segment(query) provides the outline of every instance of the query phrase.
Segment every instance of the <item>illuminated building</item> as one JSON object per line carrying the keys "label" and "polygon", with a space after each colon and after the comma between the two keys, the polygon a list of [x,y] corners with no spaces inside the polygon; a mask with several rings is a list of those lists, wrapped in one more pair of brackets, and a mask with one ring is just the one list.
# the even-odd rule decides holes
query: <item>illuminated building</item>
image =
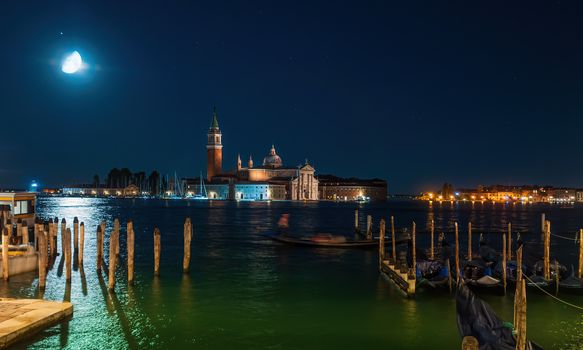
{"label": "illuminated building", "polygon": [[76,196],[99,197],[106,197],[110,196],[119,197],[133,197],[143,195],[137,186],[133,184],[127,186],[122,188],[109,188],[104,185],[100,185],[96,187],[95,185],[83,184],[84,185],[79,185],[64,187],[61,191],[62,195],[67,196]]}
{"label": "illuminated building", "polygon": [[222,173],[222,134],[219,128],[217,117],[216,109],[213,109],[213,115],[211,125],[207,134],[207,180],[210,181],[214,176]]}
{"label": "illuminated building", "polygon": [[372,179],[368,180],[364,179],[348,178],[342,178],[331,175],[318,175],[319,185],[319,192],[320,199],[331,200],[346,200],[351,201],[366,197],[370,198],[372,200],[378,200],[383,201],[387,199],[387,183],[385,180],[377,179]]}
{"label": "illuminated building", "polygon": [[[253,200],[318,200],[318,181],[315,175],[315,170],[306,160],[305,164],[295,167],[285,167],[282,158],[277,154],[274,144],[264,158],[261,166],[255,167],[251,156],[247,167],[243,167],[240,154],[237,158],[235,170],[228,172],[222,172],[222,135],[219,127],[216,110],[214,111],[211,124],[207,136],[207,194],[210,199]],[[190,179],[187,183],[187,191],[198,193],[196,179]]]}

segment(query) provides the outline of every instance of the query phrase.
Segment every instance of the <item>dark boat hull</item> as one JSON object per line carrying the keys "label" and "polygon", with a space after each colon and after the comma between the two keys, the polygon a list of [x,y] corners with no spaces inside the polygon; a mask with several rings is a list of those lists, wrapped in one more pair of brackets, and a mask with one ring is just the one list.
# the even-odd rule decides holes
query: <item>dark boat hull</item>
{"label": "dark boat hull", "polygon": [[[357,241],[335,242],[319,242],[308,239],[296,238],[278,235],[266,235],[273,240],[283,243],[300,246],[316,247],[333,248],[358,248],[367,249],[374,248],[379,246],[379,240],[361,240]],[[408,240],[397,240],[396,243],[399,244],[404,243]],[[393,243],[389,240],[385,241],[385,245],[389,245]]]}

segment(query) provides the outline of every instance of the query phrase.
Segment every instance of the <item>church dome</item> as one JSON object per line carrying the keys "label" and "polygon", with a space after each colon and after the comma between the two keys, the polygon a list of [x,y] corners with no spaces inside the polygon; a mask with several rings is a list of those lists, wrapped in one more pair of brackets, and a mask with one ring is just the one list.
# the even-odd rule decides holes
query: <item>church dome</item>
{"label": "church dome", "polygon": [[269,153],[263,160],[263,166],[267,167],[276,168],[281,167],[282,165],[282,159],[276,153],[274,146],[272,144],[272,147]]}

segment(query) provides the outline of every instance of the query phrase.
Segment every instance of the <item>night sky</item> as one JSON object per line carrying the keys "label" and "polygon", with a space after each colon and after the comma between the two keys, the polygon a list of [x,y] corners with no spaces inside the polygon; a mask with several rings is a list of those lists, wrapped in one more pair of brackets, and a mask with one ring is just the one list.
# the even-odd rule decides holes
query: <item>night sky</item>
{"label": "night sky", "polygon": [[[217,107],[223,138],[224,169],[234,168],[238,152],[245,161],[251,153],[257,165],[274,143],[286,166],[296,166],[308,158],[320,174],[385,178],[391,193],[415,193],[449,181],[456,186],[530,183],[583,186],[583,120],[583,5],[555,2],[461,1],[457,2],[371,1],[340,2],[258,1],[190,1],[123,4],[117,1],[75,1],[63,3],[48,1],[3,1],[0,5],[0,102],[1,138],[0,187],[24,188],[32,178],[49,187],[90,181],[96,172],[103,179],[112,166],[190,176],[206,171],[205,143],[213,106]],[[65,52],[78,51],[89,66],[81,75],[66,75],[59,68]]]}

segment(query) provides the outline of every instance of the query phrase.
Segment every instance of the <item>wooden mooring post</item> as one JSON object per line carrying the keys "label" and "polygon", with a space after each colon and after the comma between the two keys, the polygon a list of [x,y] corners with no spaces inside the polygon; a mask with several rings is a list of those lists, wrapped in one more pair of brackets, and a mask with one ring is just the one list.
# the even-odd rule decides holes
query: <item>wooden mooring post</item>
{"label": "wooden mooring post", "polygon": [[508,259],[512,260],[512,234],[511,223],[508,223],[508,234],[507,255]]}
{"label": "wooden mooring post", "polygon": [[46,286],[46,277],[47,267],[48,257],[47,259],[48,249],[47,245],[48,241],[47,239],[48,235],[43,234],[39,234],[38,241],[38,248],[39,246],[38,255],[38,262],[39,284],[39,288],[42,292]]}
{"label": "wooden mooring post", "polygon": [[156,227],[154,230],[154,272],[155,276],[159,276],[160,259],[161,249],[161,235],[159,229]]}
{"label": "wooden mooring post", "polygon": [[[61,223],[61,237],[62,243],[61,245],[63,254],[66,254],[65,249],[66,231],[66,222],[65,218],[62,218]],[[35,231],[35,237],[36,235],[36,229]]]}
{"label": "wooden mooring post", "polygon": [[127,252],[128,274],[128,284],[133,286],[134,276],[134,234],[133,221],[130,219],[127,224]]}
{"label": "wooden mooring post", "polygon": [[541,233],[545,234],[544,233],[546,230],[546,222],[545,213],[542,213],[541,216]]}
{"label": "wooden mooring post", "polygon": [[468,252],[467,257],[468,261],[471,261],[472,259],[472,224],[470,221],[468,224]]}
{"label": "wooden mooring post", "polygon": [[[55,223],[53,222],[53,218],[49,218],[48,227],[49,225],[49,255],[51,258],[55,256],[57,254],[53,254],[53,250],[55,249],[53,241],[53,231],[55,228]],[[22,239],[24,245],[24,237]],[[24,231],[23,234],[24,235]]]}
{"label": "wooden mooring post", "polygon": [[433,260],[435,259],[434,237],[434,221],[432,218],[430,228],[430,259]]}
{"label": "wooden mooring post", "polygon": [[471,336],[465,336],[462,340],[462,350],[478,350],[479,348],[479,343],[477,339],[475,337]]}
{"label": "wooden mooring post", "polygon": [[393,264],[396,264],[396,250],[395,231],[394,220],[394,216],[391,216],[391,230],[392,248],[392,258]]}
{"label": "wooden mooring post", "polygon": [[507,235],[503,234],[502,245],[502,276],[504,293],[506,293],[507,281],[507,261],[506,240],[506,236]]}
{"label": "wooden mooring post", "polygon": [[9,244],[9,232],[7,227],[6,226],[1,230],[3,231],[2,238],[2,263],[3,277],[4,281],[8,281],[9,277],[9,256],[8,254],[9,248],[8,249]]}
{"label": "wooden mooring post", "polygon": [[81,222],[80,225],[79,248],[78,261],[78,262],[80,266],[83,262],[84,244],[85,229],[84,222]]}
{"label": "wooden mooring post", "polygon": [[71,283],[72,262],[71,245],[71,231],[68,227],[65,232],[65,246],[64,244],[65,250],[65,255],[66,279],[67,283]]}
{"label": "wooden mooring post", "polygon": [[455,261],[456,277],[456,281],[459,285],[460,279],[460,271],[459,250],[459,237],[458,224],[459,223],[455,222]]}
{"label": "wooden mooring post", "polygon": [[359,234],[360,233],[359,222],[359,210],[357,209],[355,209],[354,221],[354,225],[355,233]]}
{"label": "wooden mooring post", "polygon": [[109,281],[109,290],[113,290],[115,287],[115,279],[116,259],[117,261],[116,255],[117,247],[119,244],[119,230],[113,229],[110,235],[109,256],[109,271],[108,275]]}
{"label": "wooden mooring post", "polygon": [[[49,249],[49,254],[50,258],[53,258],[55,256],[54,251],[53,233],[54,227],[54,223],[52,218],[49,218],[48,223],[48,227],[49,243],[48,241]],[[24,243],[24,236],[23,238],[23,245]]]}
{"label": "wooden mooring post", "polygon": [[379,233],[379,270],[382,271],[382,265],[385,258],[385,220],[381,218],[379,225],[380,228]]}
{"label": "wooden mooring post", "polygon": [[367,215],[367,220],[366,235],[366,239],[372,239],[372,217],[371,215]]}
{"label": "wooden mooring post", "polygon": [[59,222],[57,217],[56,216],[53,222],[53,231],[52,242],[54,246],[53,251],[53,255],[55,258],[58,254],[58,222]]}
{"label": "wooden mooring post", "polygon": [[184,245],[183,268],[183,272],[188,274],[190,265],[191,251],[192,228],[191,220],[189,217],[186,217],[184,225]]}
{"label": "wooden mooring post", "polygon": [[580,229],[579,236],[579,256],[578,273],[578,277],[581,279],[583,279],[583,229]]}
{"label": "wooden mooring post", "polygon": [[58,218],[55,217],[55,219],[50,218],[49,221],[50,246],[51,258],[55,258],[58,254],[58,249],[57,245],[58,237]]}
{"label": "wooden mooring post", "polygon": [[43,236],[44,242],[45,263],[45,265],[48,269],[49,263],[49,255],[48,257],[49,251],[49,239],[48,226],[42,225],[43,229],[41,231]]}
{"label": "wooden mooring post", "polygon": [[[520,279],[517,278],[516,290],[515,294],[514,315],[515,320],[514,327],[516,334],[516,350],[525,350],[527,342],[526,337],[526,313],[527,309],[526,294],[526,284],[524,279],[520,275]],[[517,249],[517,265],[522,266],[522,246]],[[520,273],[522,273],[522,269],[520,267]]]}
{"label": "wooden mooring post", "polygon": [[516,274],[516,281],[514,301],[514,308],[513,323],[516,330],[516,326],[519,321],[518,320],[517,309],[516,307],[518,298],[520,297],[520,292],[519,287],[521,284],[523,279],[522,270],[522,246],[517,249],[516,260],[517,269]]}
{"label": "wooden mooring post", "polygon": [[543,248],[544,249],[543,256],[543,276],[546,280],[550,280],[551,275],[550,274],[550,235],[551,223],[547,219],[546,224],[546,229],[544,233]]}
{"label": "wooden mooring post", "polygon": [[79,222],[78,217],[74,217],[73,224],[73,248],[76,252],[78,250],[79,240]]}
{"label": "wooden mooring post", "polygon": [[97,271],[101,271],[103,252],[103,243],[102,226],[98,224],[96,234],[96,246],[97,244],[96,251],[96,267]]}
{"label": "wooden mooring post", "polygon": [[412,227],[412,238],[411,236],[412,242],[412,273],[415,278],[416,278],[416,224],[413,220]]}

